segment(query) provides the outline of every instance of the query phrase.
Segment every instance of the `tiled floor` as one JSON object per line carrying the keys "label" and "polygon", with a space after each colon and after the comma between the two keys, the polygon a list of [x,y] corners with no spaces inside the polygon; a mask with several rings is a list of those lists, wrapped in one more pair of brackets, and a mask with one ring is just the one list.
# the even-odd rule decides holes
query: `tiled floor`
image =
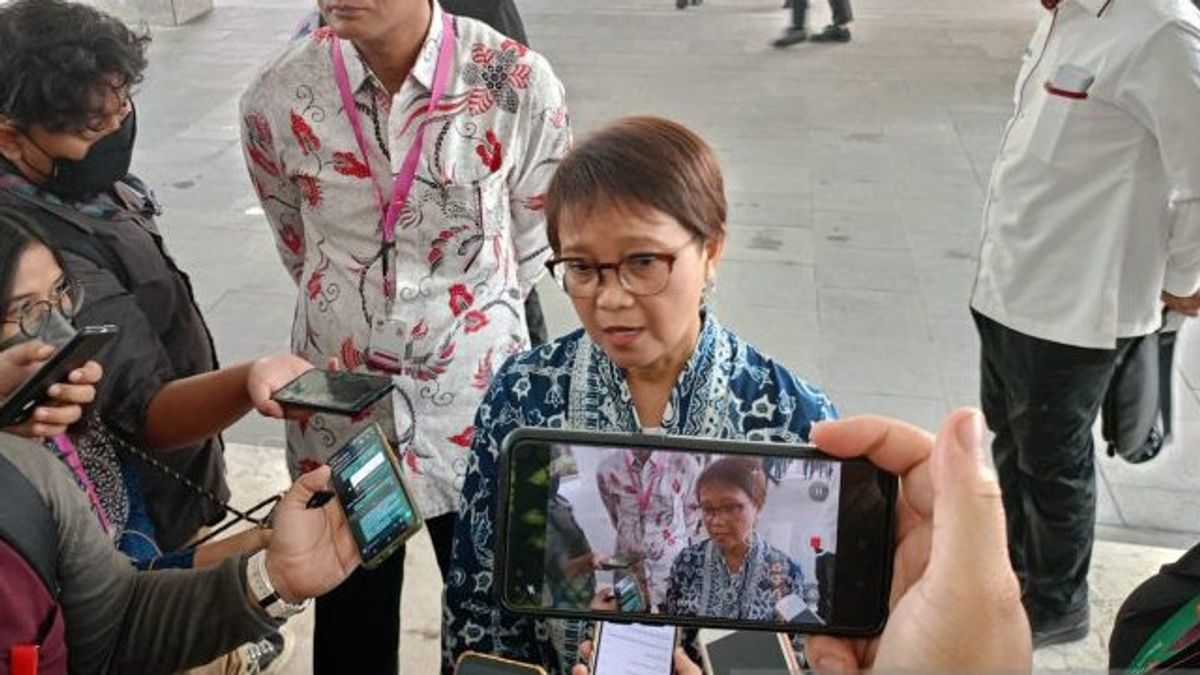
{"label": "tiled floor", "polygon": [[[722,320],[808,378],[826,387],[844,413],[883,412],[931,427],[956,406],[977,404],[977,340],[965,306],[974,270],[983,188],[1009,108],[1017,63],[1041,6],[1032,0],[863,0],[856,2],[855,42],[844,46],[801,45],[781,53],[766,44],[787,22],[777,0],[709,0],[703,7],[678,13],[669,0],[520,0],[533,46],[548,56],[566,85],[577,132],[583,135],[615,117],[635,113],[665,114],[691,125],[714,144],[724,164],[731,208],[729,249],[718,275],[718,311]],[[226,362],[285,349],[295,290],[281,268],[245,175],[237,139],[236,99],[259,64],[282,44],[312,0],[219,0],[213,14],[184,28],[155,30],[151,72],[138,98],[140,133],[136,169],[153,183],[168,211],[160,222],[172,251],[192,276]],[[1187,327],[1180,341],[1175,393],[1178,432],[1162,458],[1139,468],[1100,456],[1100,537],[1109,541],[1185,548],[1200,539],[1197,446],[1200,435],[1200,337]],[[1128,589],[1174,552],[1105,542],[1097,549],[1094,579],[1097,633],[1091,641],[1038,655],[1040,667],[1102,667],[1103,637],[1114,606]],[[247,419],[230,431],[232,476],[238,498],[251,502],[264,488],[255,481],[282,480],[281,428],[265,420]],[[408,673],[432,673],[437,628],[435,584],[409,584],[403,657]],[[553,334],[574,326],[571,310],[555,288],[542,288]],[[409,579],[434,579],[432,559],[418,544]],[[289,672],[308,672],[305,647]],[[814,24],[824,23],[823,7],[815,8]]]}

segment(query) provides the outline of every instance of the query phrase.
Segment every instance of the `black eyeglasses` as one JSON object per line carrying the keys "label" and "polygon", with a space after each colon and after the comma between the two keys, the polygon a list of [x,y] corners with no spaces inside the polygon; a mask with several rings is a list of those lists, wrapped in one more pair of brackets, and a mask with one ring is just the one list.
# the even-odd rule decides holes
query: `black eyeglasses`
{"label": "black eyeglasses", "polygon": [[599,263],[580,258],[559,258],[547,261],[546,266],[553,277],[566,293],[572,297],[584,299],[597,297],[603,284],[603,270],[611,270],[624,290],[637,297],[652,296],[662,292],[667,286],[679,252],[688,247],[697,244],[699,240],[694,239],[672,251],[659,253],[649,252],[629,254],[615,263]]}
{"label": "black eyeglasses", "polygon": [[63,277],[45,299],[24,303],[12,309],[3,321],[3,324],[17,324],[21,332],[29,338],[36,338],[40,336],[48,323],[51,309],[58,309],[66,318],[73,318],[82,305],[84,293],[82,285],[70,278]]}

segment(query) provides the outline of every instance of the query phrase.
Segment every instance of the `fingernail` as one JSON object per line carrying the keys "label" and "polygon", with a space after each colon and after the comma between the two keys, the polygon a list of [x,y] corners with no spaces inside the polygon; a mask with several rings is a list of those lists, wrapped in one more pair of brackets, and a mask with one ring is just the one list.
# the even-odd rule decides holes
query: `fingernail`
{"label": "fingernail", "polygon": [[62,386],[57,384],[50,387],[47,392],[51,397],[56,397],[60,395],[62,391]]}
{"label": "fingernail", "polygon": [[973,454],[984,477],[990,480],[996,480],[997,478],[991,453],[984,446],[984,423],[982,415],[977,411],[973,411],[959,422],[955,431],[957,441],[961,450]]}
{"label": "fingernail", "polygon": [[817,670],[822,672],[833,671],[843,671],[848,670],[846,662],[841,658],[833,656],[822,656],[817,660],[816,665]]}

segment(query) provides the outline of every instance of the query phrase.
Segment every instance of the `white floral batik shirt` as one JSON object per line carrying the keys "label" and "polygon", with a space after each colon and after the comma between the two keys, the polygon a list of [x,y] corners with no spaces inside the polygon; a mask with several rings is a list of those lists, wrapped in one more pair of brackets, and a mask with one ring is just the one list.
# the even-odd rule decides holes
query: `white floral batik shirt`
{"label": "white floral batik shirt", "polygon": [[[456,38],[451,74],[437,110],[430,116],[414,185],[396,227],[396,245],[387,258],[396,278],[395,302],[389,315],[384,297],[380,209],[371,182],[378,179],[383,195],[391,197],[393,178],[426,116],[443,30],[442,13],[435,3],[430,29],[414,67],[396,95],[390,97],[351,44],[323,29],[292,43],[260,72],[241,101],[243,146],[250,174],[286,266],[300,288],[292,332],[292,351],[318,365],[335,356],[351,370],[364,371],[372,320],[390,315],[405,327],[404,360],[393,394],[360,420],[321,414],[288,428],[288,463],[294,475],[327,460],[363,425],[377,421],[393,436],[425,517],[455,511],[471,444],[473,415],[500,364],[529,345],[522,301],[542,272],[547,253],[543,198],[554,168],[572,142],[562,86],[543,57],[474,20],[454,16],[451,24]],[[364,159],[338,93],[330,47],[341,48],[370,155]]]}

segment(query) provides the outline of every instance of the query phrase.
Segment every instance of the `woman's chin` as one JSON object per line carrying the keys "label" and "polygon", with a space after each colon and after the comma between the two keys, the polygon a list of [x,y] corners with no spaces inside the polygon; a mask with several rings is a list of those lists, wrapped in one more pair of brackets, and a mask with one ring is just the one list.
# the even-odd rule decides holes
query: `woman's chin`
{"label": "woman's chin", "polygon": [[601,346],[606,355],[615,365],[624,370],[643,370],[655,362],[653,355],[644,354],[645,350],[634,347],[622,348],[615,348],[611,345],[602,342]]}

